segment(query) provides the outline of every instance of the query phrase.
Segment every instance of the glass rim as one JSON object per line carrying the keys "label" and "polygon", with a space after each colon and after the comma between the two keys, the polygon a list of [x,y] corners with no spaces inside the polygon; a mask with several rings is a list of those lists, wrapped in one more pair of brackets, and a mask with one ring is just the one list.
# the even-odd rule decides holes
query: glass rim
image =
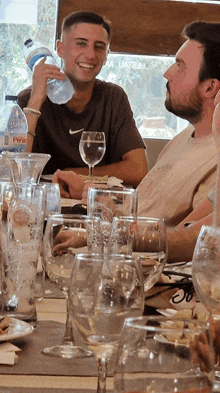
{"label": "glass rim", "polygon": [[[184,318],[175,318],[163,316],[164,315],[149,316],[145,316],[126,318],[124,326],[130,327],[139,330],[144,330],[154,332],[154,331],[161,332],[167,331],[173,332],[174,328],[170,327],[167,325],[162,326],[156,325],[144,325],[139,322],[154,322],[159,324],[160,322],[165,324],[167,322],[175,323],[179,323],[183,325],[183,326],[175,326],[175,330],[178,331],[192,332],[192,325],[202,329],[206,328],[210,333],[211,338],[210,325],[208,321],[202,321],[194,319]],[[185,326],[187,324],[190,326]]]}
{"label": "glass rim", "polygon": [[130,260],[135,261],[139,260],[139,258],[138,256],[123,254],[113,254],[109,255],[104,253],[79,253],[75,254],[75,256],[80,258],[81,259],[89,259],[94,258],[94,260],[97,259],[101,259],[109,261],[114,260],[117,258],[123,260],[123,263],[126,259],[128,261]]}
{"label": "glass rim", "polygon": [[100,217],[93,217],[85,215],[75,214],[71,214],[53,213],[55,214],[50,214],[49,218],[48,216],[48,221],[53,219],[62,220],[67,220],[71,221],[71,220],[75,221],[79,221],[82,219],[85,221],[94,221],[98,222],[100,221]]}
{"label": "glass rim", "polygon": [[45,157],[51,158],[51,155],[46,153],[40,153],[22,152],[15,152],[3,151],[1,154],[2,156],[7,157],[7,156],[9,157],[26,158],[30,158]]}
{"label": "glass rim", "polygon": [[94,190],[102,192],[104,191],[105,193],[109,192],[115,194],[119,194],[121,192],[126,194],[127,193],[132,193],[137,194],[137,189],[131,188],[123,188],[121,187],[116,189],[111,187],[103,188],[96,186],[95,187],[91,186],[88,188],[88,195],[90,191],[89,190]]}

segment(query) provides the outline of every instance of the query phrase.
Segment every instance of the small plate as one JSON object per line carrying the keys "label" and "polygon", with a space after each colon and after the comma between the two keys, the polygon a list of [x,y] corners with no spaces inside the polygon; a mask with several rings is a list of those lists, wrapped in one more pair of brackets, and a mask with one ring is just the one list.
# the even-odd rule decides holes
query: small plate
{"label": "small plate", "polygon": [[61,206],[62,207],[71,207],[75,205],[75,204],[79,204],[80,202],[79,200],[67,198],[60,198]]}
{"label": "small plate", "polygon": [[168,309],[156,309],[157,313],[158,312],[166,317],[170,318],[171,317],[175,315],[177,311],[178,310],[172,309],[166,308]]}
{"label": "small plate", "polygon": [[28,335],[32,333],[34,330],[33,326],[23,321],[13,318],[11,318],[8,333],[1,335],[0,336],[0,342],[4,341],[8,341],[23,337]]}

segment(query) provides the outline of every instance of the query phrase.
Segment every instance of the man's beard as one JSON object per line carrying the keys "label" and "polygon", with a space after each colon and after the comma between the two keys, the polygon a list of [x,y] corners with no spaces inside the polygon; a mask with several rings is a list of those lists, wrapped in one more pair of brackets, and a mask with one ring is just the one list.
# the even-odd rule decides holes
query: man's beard
{"label": "man's beard", "polygon": [[[203,102],[200,94],[198,91],[197,86],[191,93],[187,103],[186,104],[182,104],[178,103],[173,104],[170,98],[171,97],[167,97],[165,101],[165,105],[166,109],[175,115],[181,118],[188,120],[191,124],[195,124],[199,122],[201,119],[203,115]],[[169,85],[167,82],[167,89],[170,94],[170,92]]]}

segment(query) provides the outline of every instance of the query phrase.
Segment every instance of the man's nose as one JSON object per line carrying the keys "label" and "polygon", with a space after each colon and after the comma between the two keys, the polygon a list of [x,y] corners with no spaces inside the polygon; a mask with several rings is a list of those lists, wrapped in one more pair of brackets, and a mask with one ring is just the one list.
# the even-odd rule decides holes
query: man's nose
{"label": "man's nose", "polygon": [[165,72],[163,75],[168,81],[171,77],[172,73],[172,71],[174,64],[172,64]]}
{"label": "man's nose", "polygon": [[93,45],[88,45],[86,49],[86,55],[90,58],[94,58],[95,56],[95,49]]}

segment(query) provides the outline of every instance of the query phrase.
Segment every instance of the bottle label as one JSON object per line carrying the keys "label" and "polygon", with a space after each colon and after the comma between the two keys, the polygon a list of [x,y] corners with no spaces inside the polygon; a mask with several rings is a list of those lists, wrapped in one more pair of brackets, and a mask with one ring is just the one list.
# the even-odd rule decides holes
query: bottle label
{"label": "bottle label", "polygon": [[33,68],[36,62],[40,60],[41,58],[46,57],[53,57],[51,53],[48,49],[44,47],[40,47],[32,51],[29,55],[26,60],[26,62],[30,69],[33,70]]}
{"label": "bottle label", "polygon": [[16,152],[17,151],[26,151],[27,139],[27,134],[23,133],[25,134],[5,134],[4,141],[4,150],[12,151]]}

